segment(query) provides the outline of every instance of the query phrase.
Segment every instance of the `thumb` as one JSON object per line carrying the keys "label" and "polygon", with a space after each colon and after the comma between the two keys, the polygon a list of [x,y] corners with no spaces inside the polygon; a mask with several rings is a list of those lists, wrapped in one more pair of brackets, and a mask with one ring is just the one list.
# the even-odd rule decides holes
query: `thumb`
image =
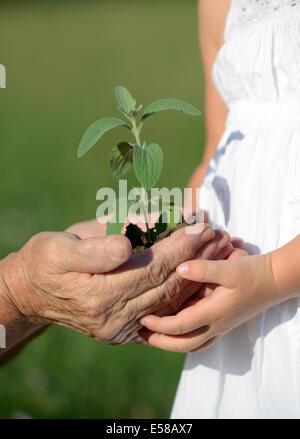
{"label": "thumb", "polygon": [[211,283],[221,285],[227,287],[232,287],[233,271],[233,265],[235,265],[235,260],[221,260],[217,261],[201,260],[192,260],[184,263],[178,266],[176,270],[179,275],[184,278],[194,281],[204,283]]}
{"label": "thumb", "polygon": [[109,272],[117,268],[127,261],[131,254],[132,247],[130,242],[126,237],[121,235],[101,236],[84,239],[79,239],[78,236],[69,234],[68,239],[65,241],[63,257],[63,267],[66,271],[73,272],[91,273],[92,274]]}

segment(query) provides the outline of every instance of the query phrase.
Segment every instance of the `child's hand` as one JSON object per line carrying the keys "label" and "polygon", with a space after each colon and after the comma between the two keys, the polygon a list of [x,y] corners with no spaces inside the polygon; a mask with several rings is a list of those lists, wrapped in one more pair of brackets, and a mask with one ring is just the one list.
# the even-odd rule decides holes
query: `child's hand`
{"label": "child's hand", "polygon": [[147,329],[142,329],[141,336],[149,345],[166,350],[181,352],[197,352],[209,346],[219,337],[285,299],[278,291],[273,275],[270,254],[257,256],[247,256],[224,261],[193,260],[182,264],[177,268],[177,272],[183,277],[201,283],[206,283],[197,294],[187,301],[176,315],[165,317],[149,315],[142,318],[141,322]]}
{"label": "child's hand", "polygon": [[[215,235],[213,239],[200,248],[194,257],[194,259],[220,260],[228,258],[237,258],[248,254],[244,249],[244,243],[241,239],[235,238],[231,239],[228,233],[222,230],[215,230]],[[164,307],[155,312],[155,315],[160,317],[173,315],[179,311],[188,299],[194,297],[202,285],[197,282],[190,282],[177,298]],[[136,341],[141,344],[145,344],[142,339],[137,339]]]}

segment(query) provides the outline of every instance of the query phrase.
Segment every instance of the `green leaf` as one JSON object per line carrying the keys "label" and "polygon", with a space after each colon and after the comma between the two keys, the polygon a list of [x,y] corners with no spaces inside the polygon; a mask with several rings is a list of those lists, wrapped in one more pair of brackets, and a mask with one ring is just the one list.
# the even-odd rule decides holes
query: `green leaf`
{"label": "green leaf", "polygon": [[[115,209],[115,213],[113,217],[106,225],[106,234],[108,235],[117,234],[121,234],[121,232],[126,221],[128,214],[128,207],[133,203],[125,197],[123,198],[117,199],[115,203],[114,204]],[[120,216],[120,208],[121,208],[123,212],[122,211],[123,214],[125,209],[125,215],[122,222],[121,220],[120,222],[119,214]]]}
{"label": "green leaf", "polygon": [[108,131],[119,126],[124,126],[128,128],[130,127],[122,120],[117,118],[111,117],[113,118],[107,118],[95,121],[93,124],[91,124],[85,132],[81,140],[77,153],[78,158],[82,157],[89,149],[93,147],[96,142]]}
{"label": "green leaf", "polygon": [[193,116],[198,116],[202,113],[197,108],[186,102],[181,100],[175,99],[163,99],[154,102],[147,106],[144,111],[142,118],[143,121],[155,113],[166,110],[175,110],[180,111]]}
{"label": "green leaf", "polygon": [[113,147],[110,157],[110,164],[112,171],[116,178],[120,178],[128,172],[131,167],[133,158],[133,149],[131,145],[126,142],[122,142],[117,145]]}
{"label": "green leaf", "polygon": [[115,90],[116,97],[120,106],[121,110],[128,114],[135,110],[136,102],[133,98],[129,91],[124,87],[122,86],[117,86]]}
{"label": "green leaf", "polygon": [[155,185],[162,171],[163,163],[163,154],[161,149],[159,145],[152,143],[147,148],[142,148],[136,145],[134,148],[133,157],[133,167],[136,175],[143,187],[148,190]]}

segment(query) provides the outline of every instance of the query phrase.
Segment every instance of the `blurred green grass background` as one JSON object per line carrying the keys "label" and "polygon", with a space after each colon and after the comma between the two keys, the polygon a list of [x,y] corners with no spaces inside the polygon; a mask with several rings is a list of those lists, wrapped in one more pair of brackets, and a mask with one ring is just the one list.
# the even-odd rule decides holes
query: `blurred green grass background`
{"label": "blurred green grass background", "polygon": [[[108,164],[110,149],[123,132],[117,130],[107,135],[103,141],[81,160],[76,159],[76,149],[83,132],[90,123],[103,116],[118,116],[113,88],[118,84],[127,86],[140,103],[146,104],[159,98],[172,97],[184,99],[203,109],[203,79],[197,40],[197,0],[74,0],[0,1],[0,62],[7,68],[7,89],[0,89],[1,182],[0,189],[0,257],[18,249],[34,234],[43,230],[62,230],[72,223],[95,217],[97,190],[103,186],[117,187],[117,182],[111,175]],[[134,345],[115,348],[103,345],[64,328],[54,327],[33,342],[14,360],[0,370],[0,417],[70,418],[103,417],[168,417],[170,411],[184,356]],[[164,153],[164,168],[159,186],[184,187],[190,174],[201,159],[204,131],[203,118],[195,119],[175,111],[154,116],[145,129],[145,140],[161,143]],[[130,174],[128,187],[136,181]]]}

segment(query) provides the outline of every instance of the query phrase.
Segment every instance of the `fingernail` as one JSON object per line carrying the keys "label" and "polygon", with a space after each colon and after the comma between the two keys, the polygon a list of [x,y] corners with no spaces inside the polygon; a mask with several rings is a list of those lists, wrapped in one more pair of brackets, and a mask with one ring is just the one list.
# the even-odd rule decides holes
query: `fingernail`
{"label": "fingernail", "polygon": [[147,319],[146,317],[141,317],[143,318],[139,319],[139,323],[144,326],[145,326]]}
{"label": "fingernail", "polygon": [[189,265],[188,263],[184,263],[180,265],[179,265],[176,270],[179,274],[186,274],[188,271]]}
{"label": "fingernail", "polygon": [[226,232],[225,232],[222,237],[220,244],[221,245],[228,245],[226,244],[230,243],[230,237],[228,233]]}
{"label": "fingernail", "polygon": [[126,250],[123,239],[122,240],[119,236],[115,236],[110,238],[107,240],[107,245],[110,253],[112,257],[119,259],[123,259],[125,257],[126,251]]}
{"label": "fingernail", "polygon": [[[185,230],[186,233],[191,235],[195,234],[199,235],[199,234],[203,233],[203,231],[205,227],[205,224],[203,223],[197,223],[186,227]],[[205,234],[207,231],[204,232]]]}

